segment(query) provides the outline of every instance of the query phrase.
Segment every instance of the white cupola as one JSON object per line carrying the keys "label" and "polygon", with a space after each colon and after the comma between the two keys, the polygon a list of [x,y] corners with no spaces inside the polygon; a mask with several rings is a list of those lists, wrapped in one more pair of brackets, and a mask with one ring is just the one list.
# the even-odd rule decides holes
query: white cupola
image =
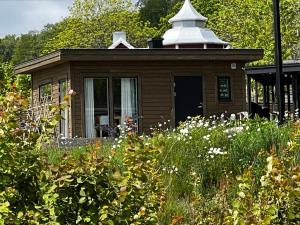
{"label": "white cupola", "polygon": [[168,22],[172,24],[172,28],[166,31],[166,32],[163,36],[163,44],[165,47],[176,48],[225,48],[230,44],[223,41],[216,36],[213,31],[205,27],[205,25],[207,18],[203,16],[194,8],[189,0],[185,0],[185,1],[180,11],[172,18]]}

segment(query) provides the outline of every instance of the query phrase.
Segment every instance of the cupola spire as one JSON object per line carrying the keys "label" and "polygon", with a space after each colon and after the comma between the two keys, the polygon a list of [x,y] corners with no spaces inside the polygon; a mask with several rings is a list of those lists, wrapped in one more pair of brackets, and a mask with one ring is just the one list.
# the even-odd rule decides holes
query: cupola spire
{"label": "cupola spire", "polygon": [[169,23],[172,23],[180,21],[201,21],[206,22],[207,20],[207,18],[203,16],[198,12],[197,11],[193,6],[190,1],[191,0],[185,0],[185,1],[181,9],[174,17],[169,20]]}
{"label": "cupola spire", "polygon": [[172,18],[168,22],[172,24],[172,28],[166,31],[166,32],[163,36],[163,46],[170,48],[221,48],[225,48],[230,44],[223,41],[216,36],[213,31],[205,27],[206,22],[207,18],[203,16],[194,8],[189,0],[185,0],[184,4],[178,13]]}

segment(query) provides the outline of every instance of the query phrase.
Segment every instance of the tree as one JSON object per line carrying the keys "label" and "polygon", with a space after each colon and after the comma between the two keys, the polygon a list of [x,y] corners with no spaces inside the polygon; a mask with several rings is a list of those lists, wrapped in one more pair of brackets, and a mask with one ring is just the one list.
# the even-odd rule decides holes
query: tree
{"label": "tree", "polygon": [[1,39],[0,40],[0,63],[3,62],[7,62],[11,60],[13,53],[16,42],[16,36],[14,35],[8,35]]}
{"label": "tree", "polygon": [[15,89],[25,97],[29,97],[29,96],[31,92],[31,77],[28,75],[20,75],[16,76],[14,72],[13,64],[11,63],[0,63],[0,96],[4,96],[8,91],[10,91],[13,86],[15,86]]}
{"label": "tree", "polygon": [[38,32],[36,31],[31,31],[26,34],[22,34],[21,37],[18,37],[17,40],[14,50],[12,58],[12,62],[15,64],[21,63],[21,62],[30,60],[34,58],[36,58],[40,55],[39,52],[40,47],[38,39]]}
{"label": "tree", "polygon": [[174,5],[179,0],[139,0],[136,5],[140,8],[140,12],[141,20],[150,22],[151,26],[156,27],[159,25],[161,17],[165,17],[167,15]]}
{"label": "tree", "polygon": [[[192,2],[195,8],[201,13],[208,18],[207,27],[211,29],[222,39],[230,43],[235,48],[261,48],[265,50],[265,55],[263,60],[255,63],[264,64],[269,64],[274,63],[274,46],[273,23],[273,15],[272,0],[264,0],[260,1],[254,0],[213,0],[209,1],[205,0],[193,0]],[[299,15],[300,11],[300,0],[281,0],[281,16],[282,38],[283,59],[288,59],[297,54],[297,50],[296,46],[299,39],[297,36],[297,32],[300,28],[300,19]],[[162,18],[160,33],[163,33],[167,26],[167,20],[173,16],[179,9],[182,4],[176,4],[171,13],[164,18]]]}
{"label": "tree", "polygon": [[97,48],[107,48],[112,42],[112,33],[115,31],[126,31],[128,34],[128,39],[131,44],[135,46],[145,46],[147,38],[155,36],[156,30],[155,28],[150,27],[149,22],[144,22],[140,21],[139,12],[135,9],[130,1],[124,0],[76,0],[71,9],[71,16],[65,19],[66,26],[64,30],[46,44],[45,48],[45,52],[49,52],[61,48],[86,48],[90,47]]}
{"label": "tree", "polygon": [[[263,48],[265,51],[265,58],[259,62],[266,64],[274,63],[274,38],[273,19],[272,0],[257,1],[255,0],[224,0],[222,8],[219,12],[217,22],[215,25],[215,29],[218,34],[227,41],[229,41],[235,48]],[[299,16],[300,8],[300,0],[281,0],[281,23],[283,59],[289,59],[293,54],[293,50],[297,40],[296,32],[300,27],[300,20]]]}

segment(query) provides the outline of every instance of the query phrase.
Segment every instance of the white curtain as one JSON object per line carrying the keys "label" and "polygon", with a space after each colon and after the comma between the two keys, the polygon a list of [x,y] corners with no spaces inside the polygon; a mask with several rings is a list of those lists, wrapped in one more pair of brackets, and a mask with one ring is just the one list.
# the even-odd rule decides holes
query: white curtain
{"label": "white curtain", "polygon": [[68,117],[68,108],[66,108],[66,110],[65,108],[63,112],[64,116],[63,114],[64,119],[63,124],[63,134],[65,138],[68,138],[68,126],[69,128],[68,124],[68,120],[69,122]]}
{"label": "white curtain", "polygon": [[123,124],[125,123],[128,117],[133,117],[136,113],[136,97],[135,78],[122,78],[121,81],[121,124]]}
{"label": "white curtain", "polygon": [[96,137],[95,128],[94,106],[94,90],[93,79],[91,78],[86,78],[85,81],[85,120],[86,134],[86,138],[94,138]]}

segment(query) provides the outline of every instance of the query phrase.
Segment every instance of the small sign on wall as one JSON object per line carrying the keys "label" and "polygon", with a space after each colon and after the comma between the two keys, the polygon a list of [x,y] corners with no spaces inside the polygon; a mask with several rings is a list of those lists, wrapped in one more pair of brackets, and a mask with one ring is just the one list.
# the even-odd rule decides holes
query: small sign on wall
{"label": "small sign on wall", "polygon": [[221,101],[230,101],[231,99],[231,94],[230,81],[230,77],[226,76],[218,77],[218,99]]}

